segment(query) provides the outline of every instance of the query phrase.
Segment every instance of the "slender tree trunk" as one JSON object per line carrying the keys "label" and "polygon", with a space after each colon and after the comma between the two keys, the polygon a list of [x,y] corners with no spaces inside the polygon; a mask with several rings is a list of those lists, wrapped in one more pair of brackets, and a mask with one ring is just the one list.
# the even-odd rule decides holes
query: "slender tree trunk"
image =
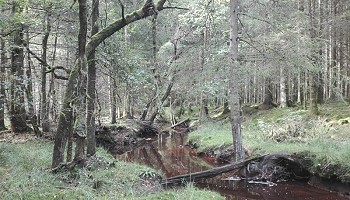
{"label": "slender tree trunk", "polygon": [[115,124],[116,122],[116,114],[117,108],[116,99],[115,90],[116,90],[115,86],[115,82],[114,77],[113,79],[110,75],[109,80],[109,86],[110,86],[109,90],[110,106],[110,110],[111,124]]}
{"label": "slender tree trunk", "polygon": [[[44,64],[42,64],[41,77],[41,110],[40,108],[41,113],[40,114],[42,129],[43,132],[48,132],[50,131],[49,118],[48,109],[47,94],[46,90],[47,82],[46,76],[47,66]],[[50,16],[49,11],[46,11],[45,18],[45,25],[44,29],[45,31],[44,36],[42,42],[42,55],[41,59],[47,63],[47,50],[48,40],[50,33],[51,29],[50,20]]]}
{"label": "slender tree trunk", "polygon": [[[27,52],[27,62],[26,77],[28,82],[26,86],[26,93],[28,104],[28,114],[31,118],[35,117],[36,119],[35,113],[34,104],[33,89],[32,70],[32,64],[31,57],[29,52]],[[29,49],[30,41],[29,32],[29,28],[26,28],[26,44]],[[28,7],[26,10],[26,13],[28,13]],[[35,126],[33,123],[32,121],[32,125]]]}
{"label": "slender tree trunk", "polygon": [[287,83],[286,78],[286,69],[285,71],[284,66],[281,66],[280,69],[280,107],[285,108],[283,107],[287,107],[287,88],[286,81]]}
{"label": "slender tree trunk", "polygon": [[234,159],[235,161],[239,161],[244,159],[243,143],[242,139],[241,124],[241,118],[240,107],[239,94],[241,78],[240,73],[241,75],[241,67],[238,61],[238,16],[237,18],[238,10],[238,0],[230,0],[230,51],[229,84],[230,105],[231,109],[231,120],[233,140],[234,154],[235,152]]}
{"label": "slender tree trunk", "polygon": [[[337,32],[336,24],[336,20],[332,20],[331,29],[330,40],[331,38],[331,52],[330,79],[330,99],[336,100],[335,99],[338,97],[337,94],[338,91],[336,91],[337,87],[337,45],[338,45],[336,40]],[[331,6],[331,14],[333,15],[332,18],[335,19],[336,19],[337,15],[337,1],[332,1]]]}
{"label": "slender tree trunk", "polygon": [[5,101],[6,97],[5,90],[5,66],[7,62],[6,57],[5,44],[5,40],[1,38],[0,39],[0,49],[1,53],[0,57],[1,61],[0,68],[0,106],[0,130],[4,130],[6,129],[5,124]]}
{"label": "slender tree trunk", "polygon": [[[86,108],[87,118],[86,132],[87,138],[87,155],[93,156],[96,152],[95,126],[95,93],[96,87],[95,89],[96,81],[96,73],[95,50],[93,50],[91,54],[88,57],[88,67],[87,90],[87,110]],[[99,10],[99,0],[93,0],[92,3],[92,22],[91,20],[92,26],[91,35],[93,35],[97,33],[99,28],[98,26]]]}
{"label": "slender tree trunk", "polygon": [[265,92],[264,99],[262,104],[266,105],[270,107],[273,105],[273,99],[272,90],[272,86],[270,78],[266,78],[265,85]]}
{"label": "slender tree trunk", "polygon": [[[56,87],[55,78],[54,74],[51,73],[49,90],[48,95],[50,97],[49,110],[49,114],[52,121],[57,122],[57,117],[58,119],[57,112],[57,105],[58,105],[57,101],[58,101],[56,93]],[[57,22],[55,38],[54,39],[53,53],[52,57],[52,61],[51,66],[55,66],[56,56],[57,51],[58,35],[59,23]]]}
{"label": "slender tree trunk", "polygon": [[[324,100],[324,75],[322,70],[320,70],[318,74],[317,87],[317,95],[318,95],[317,99],[317,103],[321,104]],[[325,19],[324,12],[324,4],[322,0],[318,0],[319,10],[319,23],[318,38],[323,39],[325,39],[324,34],[324,17]],[[322,41],[319,41],[319,48],[318,52],[320,61],[317,62],[320,64],[320,68],[324,61],[324,45]]]}
{"label": "slender tree trunk", "polygon": [[[206,80],[204,72],[205,63],[205,59],[207,48],[207,35],[208,33],[207,28],[204,28],[204,29],[201,35],[202,35],[202,39],[203,45],[201,51],[200,59],[201,69],[202,82],[205,83]],[[202,88],[202,89],[200,97],[200,109],[199,118],[201,123],[208,121],[208,102],[206,98],[205,92],[205,88]]]}
{"label": "slender tree trunk", "polygon": [[[314,71],[312,71],[308,74],[310,75],[309,81],[310,79],[310,110],[312,114],[318,114],[317,99],[317,76],[318,72]],[[312,42],[316,42],[316,27],[317,25],[315,16],[316,12],[316,1],[314,0],[309,0],[309,7],[310,27],[310,37],[312,41]],[[315,69],[318,67],[318,63],[316,54],[318,53],[318,50],[314,50],[312,53],[314,54],[311,57],[311,61]]]}

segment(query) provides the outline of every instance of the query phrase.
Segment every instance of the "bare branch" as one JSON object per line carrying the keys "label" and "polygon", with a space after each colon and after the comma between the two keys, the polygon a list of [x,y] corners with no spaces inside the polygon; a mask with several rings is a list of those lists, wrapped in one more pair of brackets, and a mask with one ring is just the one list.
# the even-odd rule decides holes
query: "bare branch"
{"label": "bare branch", "polygon": [[167,7],[163,7],[163,9],[174,9],[187,10],[191,10],[188,8],[186,8],[174,6],[165,6]]}
{"label": "bare branch", "polygon": [[121,1],[122,0],[118,0],[119,3],[121,7],[122,15],[122,19],[125,23],[125,8]]}

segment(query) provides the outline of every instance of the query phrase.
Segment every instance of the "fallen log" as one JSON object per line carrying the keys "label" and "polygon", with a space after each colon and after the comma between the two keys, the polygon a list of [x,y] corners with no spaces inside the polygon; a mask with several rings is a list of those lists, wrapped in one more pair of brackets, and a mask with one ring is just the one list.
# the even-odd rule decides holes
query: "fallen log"
{"label": "fallen log", "polygon": [[199,172],[176,176],[161,181],[161,184],[166,185],[183,184],[185,183],[199,181],[204,179],[211,178],[224,173],[237,169],[242,169],[242,175],[245,179],[253,181],[264,181],[277,182],[282,180],[299,179],[306,179],[310,177],[310,174],[302,159],[295,156],[297,155],[283,154],[267,154],[261,156],[246,160],[241,162],[237,162],[220,167],[215,168]]}
{"label": "fallen log", "polygon": [[257,161],[262,159],[267,155],[262,156],[246,160],[241,162],[237,162],[227,165],[220,167],[199,172],[192,173],[173,177],[160,181],[162,185],[168,185],[183,184],[185,183],[199,181],[205,179],[214,177],[220,174],[225,173],[231,171],[235,169],[241,168],[247,165],[251,162],[253,161]]}

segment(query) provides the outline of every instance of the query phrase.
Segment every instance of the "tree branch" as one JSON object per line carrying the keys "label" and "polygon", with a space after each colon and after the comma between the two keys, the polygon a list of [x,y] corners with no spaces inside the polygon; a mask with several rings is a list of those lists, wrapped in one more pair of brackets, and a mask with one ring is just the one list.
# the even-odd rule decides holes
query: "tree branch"
{"label": "tree branch", "polygon": [[[87,45],[86,50],[86,56],[89,57],[89,56],[92,52],[92,50],[98,47],[100,43],[102,43],[105,39],[109,37],[127,25],[134,22],[147,17],[153,14],[153,12],[149,12],[149,10],[153,5],[152,0],[146,0],[146,1],[143,7],[133,12],[126,15],[125,15],[124,19],[122,18],[116,20],[106,27],[97,33],[92,36],[91,39]],[[154,8],[158,11],[160,11],[164,9],[164,5],[166,2],[166,0],[159,0]]]}
{"label": "tree branch", "polygon": [[191,10],[188,8],[186,8],[174,6],[165,6],[167,7],[163,7],[163,9],[174,9],[187,10]]}
{"label": "tree branch", "polygon": [[26,48],[29,53],[43,65],[49,68],[49,70],[44,73],[53,73],[53,74],[56,79],[67,80],[68,80],[68,78],[63,76],[58,75],[54,72],[56,69],[60,69],[64,70],[68,75],[70,72],[70,70],[65,68],[62,66],[51,67],[49,64],[38,56],[32,51],[31,51],[29,47],[25,45]]}
{"label": "tree branch", "polygon": [[122,15],[122,19],[125,23],[125,8],[121,1],[122,0],[118,0],[119,3],[121,7]]}

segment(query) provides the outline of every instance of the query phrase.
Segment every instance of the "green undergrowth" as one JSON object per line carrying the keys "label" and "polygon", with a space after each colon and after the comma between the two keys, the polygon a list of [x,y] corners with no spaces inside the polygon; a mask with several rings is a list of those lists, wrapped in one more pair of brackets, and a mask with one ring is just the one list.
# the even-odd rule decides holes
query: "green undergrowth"
{"label": "green undergrowth", "polygon": [[[325,177],[337,176],[342,182],[350,182],[350,122],[350,106],[339,104],[328,104],[320,107],[320,115],[316,116],[310,115],[308,111],[297,108],[280,108],[264,111],[260,111],[243,122],[242,127],[243,139],[244,147],[251,151],[253,155],[258,155],[268,153],[294,153],[301,154],[311,159],[313,163],[310,170]],[[218,122],[203,125],[194,132],[189,134],[189,142],[198,147],[198,152],[208,151],[215,152],[220,150],[224,146],[232,144],[232,136],[229,122],[224,123]]]}
{"label": "green undergrowth", "polygon": [[89,160],[86,168],[75,168],[55,173],[50,172],[50,168],[52,152],[52,144],[47,142],[39,141],[31,141],[21,144],[0,143],[0,199],[85,199],[188,199],[198,196],[203,197],[207,196],[211,199],[218,199],[221,197],[216,194],[208,191],[200,190],[190,186],[173,190],[164,190],[158,183],[158,172],[147,167],[139,165],[115,160],[112,156],[102,149],[98,149],[97,156]]}

